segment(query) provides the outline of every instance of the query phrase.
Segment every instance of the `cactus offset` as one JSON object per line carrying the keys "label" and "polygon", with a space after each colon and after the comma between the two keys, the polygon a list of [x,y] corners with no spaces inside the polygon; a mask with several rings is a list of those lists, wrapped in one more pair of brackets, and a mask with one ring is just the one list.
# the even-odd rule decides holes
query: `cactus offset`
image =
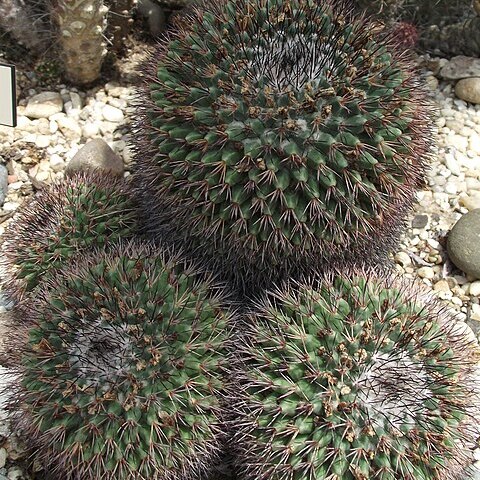
{"label": "cactus offset", "polygon": [[13,297],[20,298],[27,292],[34,290],[43,277],[62,268],[89,247],[105,247],[107,243],[134,236],[136,228],[136,214],[133,202],[124,181],[93,172],[86,174],[78,174],[63,180],[42,191],[22,210],[6,232],[3,250],[7,275],[4,282]]}
{"label": "cactus offset", "polygon": [[11,392],[12,408],[16,413],[17,426],[28,438],[37,458],[55,478],[66,480],[134,480],[145,479],[178,480],[203,477],[217,461],[224,437],[219,427],[219,401],[216,394],[223,388],[223,373],[229,313],[222,308],[223,292],[215,283],[181,258],[145,245],[134,244],[118,247],[108,254],[102,253],[65,270],[64,275],[48,282],[51,288],[41,290],[35,299],[28,299],[17,313],[22,319],[28,331],[28,339],[22,351],[18,387]]}
{"label": "cactus offset", "polygon": [[142,209],[146,233],[195,245],[198,253],[207,255],[242,283],[252,282],[262,275],[269,281],[282,273],[291,276],[296,269],[308,269],[318,261],[332,262],[361,257],[378,261],[394,242],[413,200],[415,189],[422,183],[431,133],[427,97],[410,63],[366,19],[356,18],[343,2],[300,0],[205,1],[177,23],[177,31],[162,41],[154,58],[149,59],[146,89],[139,106],[141,116],[132,138],[137,150],[133,180]]}
{"label": "cactus offset", "polygon": [[455,316],[441,307],[420,288],[393,277],[361,273],[353,275],[341,275],[316,284],[296,284],[269,297],[246,321],[246,335],[237,348],[244,363],[234,375],[233,422],[237,437],[232,444],[238,448],[238,463],[245,479],[300,480],[311,479],[374,480],[412,480],[463,479],[478,432],[468,426],[468,414],[479,408],[478,399],[471,391],[473,366],[479,355],[470,339],[459,331]]}

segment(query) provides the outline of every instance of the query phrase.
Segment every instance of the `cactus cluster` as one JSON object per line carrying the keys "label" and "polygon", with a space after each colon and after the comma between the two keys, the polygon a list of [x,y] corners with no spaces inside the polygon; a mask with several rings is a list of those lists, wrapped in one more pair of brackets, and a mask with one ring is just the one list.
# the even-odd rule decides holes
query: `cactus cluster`
{"label": "cactus cluster", "polygon": [[471,423],[479,405],[472,372],[480,353],[456,325],[456,318],[418,287],[390,273],[387,260],[424,178],[432,132],[428,96],[408,56],[379,24],[355,13],[346,0],[202,0],[175,19],[176,30],[165,35],[144,67],[145,77],[131,134],[135,157],[130,178],[112,181],[97,173],[75,176],[41,194],[17,216],[5,240],[7,291],[18,302],[12,313],[16,329],[10,340],[17,367],[16,387],[8,392],[14,422],[27,435],[37,458],[54,480],[224,480],[233,468],[223,459],[230,454],[239,480],[464,480],[477,434]]}
{"label": "cactus cluster", "polygon": [[475,444],[476,434],[463,427],[473,398],[469,377],[474,360],[468,357],[472,345],[455,330],[456,318],[442,309],[432,300],[428,304],[423,291],[392,276],[379,277],[370,273],[349,274],[345,272],[317,283],[297,284],[268,296],[247,319],[243,338],[237,346],[242,362],[237,373],[244,395],[234,392],[234,428],[240,468],[246,479],[272,478],[276,480],[329,479],[435,480],[465,478],[458,475],[468,463],[467,449]]}
{"label": "cactus cluster", "polygon": [[39,453],[39,459],[62,479],[182,479],[208,470],[214,464],[224,436],[219,426],[219,393],[222,389],[229,315],[222,305],[223,294],[211,279],[201,277],[196,269],[177,256],[142,245],[118,246],[109,253],[102,252],[74,264],[55,280],[47,280],[49,288],[38,291],[36,297],[21,313],[28,332],[19,369],[21,382],[14,393],[18,408],[17,418],[20,426]]}
{"label": "cactus cluster", "polygon": [[3,247],[4,261],[7,265],[7,270],[13,273],[8,290],[18,298],[35,289],[43,277],[50,274],[57,275],[57,270],[76,258],[84,250],[94,247],[104,247],[110,242],[132,237],[136,230],[136,212],[132,198],[123,180],[104,176],[97,172],[81,173],[57,183],[41,192],[26,207],[16,222],[12,223],[6,233]]}
{"label": "cactus cluster", "polygon": [[423,179],[430,136],[429,107],[424,100],[426,95],[411,64],[377,30],[369,28],[367,20],[354,18],[343,2],[283,0],[224,1],[203,3],[178,25],[178,29],[165,40],[149,63],[148,89],[141,98],[142,114],[133,138],[137,151],[134,178],[147,233],[190,243],[241,280],[264,274],[269,279],[281,270],[288,275],[300,265],[308,269],[321,260],[332,262],[361,255],[377,260],[394,241]]}

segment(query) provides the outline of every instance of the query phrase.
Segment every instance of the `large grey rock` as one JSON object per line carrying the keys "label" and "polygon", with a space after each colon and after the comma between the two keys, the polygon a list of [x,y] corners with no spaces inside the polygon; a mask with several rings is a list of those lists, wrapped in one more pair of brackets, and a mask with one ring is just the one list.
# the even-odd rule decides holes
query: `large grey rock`
{"label": "large grey rock", "polygon": [[480,104],[480,77],[474,77],[462,79],[458,81],[455,87],[455,93],[458,98],[467,102],[475,104]]}
{"label": "large grey rock", "polygon": [[63,107],[63,101],[61,95],[56,92],[43,92],[30,98],[27,104],[25,112],[26,116],[34,119],[41,118],[47,118],[62,111]]}
{"label": "large grey rock", "polygon": [[480,209],[475,209],[463,216],[454,226],[450,232],[448,237],[447,248],[448,254],[452,262],[461,270],[475,278],[480,278]]}
{"label": "large grey rock", "polygon": [[104,140],[97,138],[86,143],[69,162],[66,168],[66,174],[71,175],[77,172],[84,171],[89,171],[94,169],[98,169],[110,172],[115,175],[119,176],[123,176],[124,170],[123,160],[116,154]]}
{"label": "large grey rock", "polygon": [[150,32],[153,36],[158,36],[162,34],[166,27],[166,18],[165,13],[162,7],[156,3],[151,0],[138,0],[137,9],[143,17],[147,18]]}
{"label": "large grey rock", "polygon": [[440,77],[446,80],[456,80],[473,77],[480,77],[480,59],[466,56],[455,56],[446,65],[442,67],[439,73]]}
{"label": "large grey rock", "polygon": [[3,165],[0,165],[0,207],[3,205],[7,194],[8,184],[8,172],[7,168]]}

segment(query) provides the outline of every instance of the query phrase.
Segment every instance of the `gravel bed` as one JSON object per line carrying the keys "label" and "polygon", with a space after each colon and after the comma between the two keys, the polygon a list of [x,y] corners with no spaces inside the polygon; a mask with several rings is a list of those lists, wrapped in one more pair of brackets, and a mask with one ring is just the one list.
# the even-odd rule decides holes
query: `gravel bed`
{"label": "gravel bed", "polygon": [[[479,339],[480,335],[480,281],[458,270],[448,258],[446,247],[446,235],[461,216],[480,207],[480,106],[460,100],[455,94],[455,82],[438,78],[440,69],[448,61],[424,57],[419,59],[426,69],[427,79],[438,107],[438,117],[436,121],[438,151],[433,159],[426,188],[418,193],[418,202],[401,245],[394,257],[398,271],[408,277],[417,278],[431,288],[441,299],[458,312],[459,320],[467,323]],[[127,145],[126,126],[133,88],[125,82],[112,82],[84,91],[61,84],[48,88],[51,93],[50,97],[43,95],[46,90],[35,83],[35,72],[19,72],[20,93],[17,128],[0,127],[0,238],[15,212],[36,190],[58,178],[62,178],[69,162],[87,141],[96,138],[103,138],[123,164],[127,176],[131,153]],[[27,473],[22,462],[25,458],[21,440],[14,436],[7,439],[8,425],[1,407],[2,401],[0,396],[0,480],[42,478],[34,473]],[[0,340],[4,327],[7,306],[0,296]],[[42,111],[34,101],[40,93],[49,100],[47,110]],[[0,365],[0,386],[8,380],[9,371]],[[475,457],[478,467],[474,478],[480,479],[480,451],[476,450]]]}

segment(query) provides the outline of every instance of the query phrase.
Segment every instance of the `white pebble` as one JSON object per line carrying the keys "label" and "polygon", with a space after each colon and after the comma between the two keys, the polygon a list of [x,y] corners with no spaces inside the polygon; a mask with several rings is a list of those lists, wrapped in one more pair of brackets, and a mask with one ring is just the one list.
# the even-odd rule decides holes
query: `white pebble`
{"label": "white pebble", "polygon": [[58,123],[54,120],[50,120],[49,125],[49,130],[52,135],[58,131]]}
{"label": "white pebble", "polygon": [[45,148],[49,146],[50,144],[50,137],[46,135],[38,135],[35,141],[35,145],[39,148]]}
{"label": "white pebble", "polygon": [[475,281],[470,284],[469,293],[472,296],[476,296],[476,297],[480,296],[480,281]]}
{"label": "white pebble", "polygon": [[405,267],[406,266],[411,265],[411,260],[409,255],[405,252],[398,252],[395,256],[394,258],[396,263],[401,265]]}
{"label": "white pebble", "polygon": [[124,115],[122,111],[118,108],[114,107],[110,105],[105,105],[102,109],[102,114],[104,119],[110,122],[118,123],[123,121],[124,119]]}
{"label": "white pebble", "polygon": [[6,212],[12,212],[19,208],[19,204],[16,202],[5,202],[3,206],[3,210]]}
{"label": "white pebble", "polygon": [[99,127],[96,123],[92,122],[86,122],[82,129],[82,135],[87,138],[92,138],[98,135],[99,133]]}
{"label": "white pebble", "polygon": [[419,277],[427,279],[433,279],[435,275],[433,268],[429,267],[420,267],[422,268],[418,269],[417,273]]}
{"label": "white pebble", "polygon": [[452,153],[447,153],[445,156],[445,163],[450,172],[455,175],[458,176],[461,174],[461,170],[459,165],[457,161]]}
{"label": "white pebble", "polygon": [[22,187],[23,183],[22,181],[16,181],[18,182],[11,183],[9,186],[10,189],[14,190],[18,190]]}
{"label": "white pebble", "polygon": [[50,162],[49,162],[51,167],[54,172],[59,172],[63,170],[65,166],[65,163],[63,159],[57,154],[53,154],[50,158]]}

